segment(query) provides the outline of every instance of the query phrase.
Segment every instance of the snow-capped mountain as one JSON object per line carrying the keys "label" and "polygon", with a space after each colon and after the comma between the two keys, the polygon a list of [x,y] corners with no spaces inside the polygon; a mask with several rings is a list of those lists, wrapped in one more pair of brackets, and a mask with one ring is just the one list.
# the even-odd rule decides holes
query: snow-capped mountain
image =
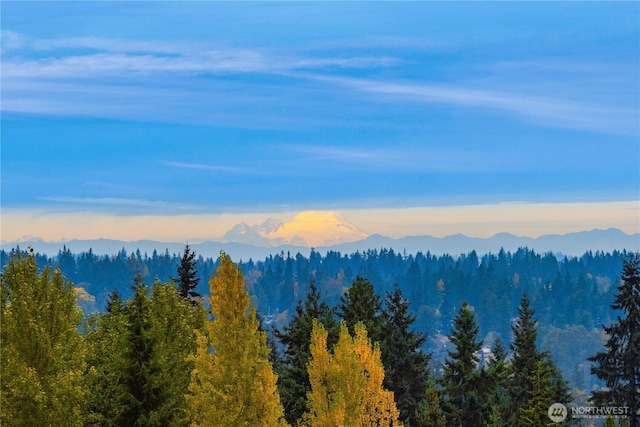
{"label": "snow-capped mountain", "polygon": [[306,211],[298,213],[290,222],[284,222],[273,219],[268,219],[262,224],[250,226],[243,222],[235,226],[223,236],[223,241],[263,246],[269,246],[292,245],[310,247],[328,246],[356,241],[366,238],[368,234],[351,223],[339,217],[334,211]]}
{"label": "snow-capped mountain", "polygon": [[283,226],[283,222],[273,219],[267,219],[266,221],[259,225],[250,226],[244,222],[241,222],[225,233],[222,240],[226,242],[240,243],[258,246],[273,246],[269,239],[268,235],[274,232]]}

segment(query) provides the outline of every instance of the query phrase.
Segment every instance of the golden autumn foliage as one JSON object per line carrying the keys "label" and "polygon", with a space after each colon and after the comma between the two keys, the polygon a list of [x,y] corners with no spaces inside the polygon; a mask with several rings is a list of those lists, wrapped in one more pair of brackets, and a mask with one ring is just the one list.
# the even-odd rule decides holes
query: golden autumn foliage
{"label": "golden autumn foliage", "polygon": [[349,334],[346,324],[341,322],[339,338],[332,355],[327,349],[327,332],[321,323],[314,322],[311,345],[311,358],[308,369],[311,386],[311,391],[308,395],[308,411],[303,418],[303,424],[309,427],[342,426],[348,427],[389,426],[401,426],[393,393],[383,388],[384,368],[381,362],[379,344],[371,345],[366,329],[362,323],[356,324],[354,338]]}
{"label": "golden autumn foliage", "polygon": [[268,359],[269,351],[266,332],[260,330],[255,309],[251,306],[248,293],[244,288],[244,279],[241,271],[226,254],[222,253],[219,259],[220,263],[216,273],[209,281],[211,294],[210,301],[214,320],[207,322],[208,337],[198,333],[198,343],[197,352],[194,358],[195,367],[192,372],[187,401],[196,414],[193,426],[285,426],[284,413],[276,387],[277,377]]}

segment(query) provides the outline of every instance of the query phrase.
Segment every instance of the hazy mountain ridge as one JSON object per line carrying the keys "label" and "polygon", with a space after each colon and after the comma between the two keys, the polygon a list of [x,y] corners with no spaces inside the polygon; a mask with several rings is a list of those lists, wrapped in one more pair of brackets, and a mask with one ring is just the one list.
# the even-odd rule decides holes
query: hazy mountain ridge
{"label": "hazy mountain ridge", "polygon": [[606,230],[596,229],[590,231],[574,232],[562,235],[556,234],[544,235],[537,238],[518,236],[508,233],[499,233],[488,238],[479,238],[458,234],[444,237],[422,236],[407,236],[399,239],[395,239],[379,235],[373,235],[361,241],[340,245],[331,249],[346,252],[362,251],[371,248],[392,248],[397,251],[405,251],[409,253],[424,252],[429,251],[435,254],[448,253],[452,255],[456,255],[474,250],[478,253],[497,252],[501,249],[514,251],[521,247],[526,247],[540,253],[549,252],[576,256],[581,255],[588,250],[597,251],[629,250],[636,251],[640,250],[640,232],[629,235],[616,228],[611,228]]}
{"label": "hazy mountain ridge", "polygon": [[[500,249],[514,251],[521,247],[526,247],[540,253],[549,252],[573,256],[578,256],[589,250],[610,252],[616,250],[640,251],[640,233],[628,235],[615,227],[605,230],[598,229],[561,235],[557,234],[546,235],[534,238],[504,233],[500,233],[488,238],[477,238],[458,234],[444,237],[422,236],[409,236],[396,239],[376,234],[357,241],[324,246],[314,247],[317,252],[336,251],[343,253],[363,252],[367,250],[385,248],[414,254],[420,251],[424,253],[457,255],[475,250],[479,254],[491,252],[496,254]],[[37,252],[54,256],[65,246],[75,253],[91,250],[96,254],[115,254],[124,248],[128,252],[139,251],[151,255],[155,249],[158,253],[180,253],[184,248],[185,242],[164,242],[149,240],[126,241],[106,239],[84,240],[71,240],[63,242],[48,242],[36,238],[32,239],[1,243],[2,249],[9,250],[19,245],[23,250],[30,246]],[[312,247],[305,245],[288,244],[273,246],[234,242],[207,241],[189,244],[200,256],[216,258],[222,249],[234,259],[262,259],[275,253],[284,252],[307,254]]]}

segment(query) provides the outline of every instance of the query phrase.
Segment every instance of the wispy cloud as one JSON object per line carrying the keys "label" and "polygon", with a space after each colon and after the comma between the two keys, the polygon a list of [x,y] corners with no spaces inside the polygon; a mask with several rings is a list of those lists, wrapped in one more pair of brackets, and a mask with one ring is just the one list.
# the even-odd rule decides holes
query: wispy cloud
{"label": "wispy cloud", "polygon": [[[2,31],[2,110],[43,114],[89,115],[120,118],[131,117],[143,120],[153,119],[195,122],[243,122],[245,126],[252,126],[262,120],[279,127],[300,115],[297,105],[313,108],[322,92],[322,102],[331,103],[337,88],[349,88],[351,98],[344,102],[366,103],[370,95],[398,105],[417,103],[427,105],[438,104],[513,117],[551,127],[637,136],[640,128],[640,109],[636,100],[618,99],[607,94],[614,79],[609,78],[599,87],[589,89],[598,95],[589,98],[580,82],[588,82],[584,75],[611,76],[598,63],[578,64],[552,58],[545,60],[502,61],[477,67],[480,77],[436,83],[422,76],[409,79],[393,78],[403,73],[385,72],[385,77],[353,77],[354,71],[391,70],[420,58],[389,55],[390,46],[404,46],[410,49],[427,42],[393,37],[359,41],[367,49],[340,45],[319,50],[299,48],[239,48],[200,42],[195,43],[115,39],[96,37],[34,39],[9,31]],[[319,119],[320,114],[309,113],[297,120]],[[258,83],[265,75],[275,81]],[[387,50],[370,49],[377,43]],[[261,119],[247,120],[250,115],[260,115]],[[332,114],[323,114],[324,121]]]}
{"label": "wispy cloud", "polygon": [[77,206],[83,206],[87,207],[94,206],[107,206],[111,208],[118,207],[150,208],[185,210],[193,209],[192,206],[183,204],[157,200],[138,199],[128,198],[104,197],[80,197],[58,196],[47,196],[38,198],[39,200]]}
{"label": "wispy cloud", "polygon": [[278,74],[297,69],[314,69],[331,67],[342,68],[354,68],[387,67],[399,63],[397,59],[389,57],[372,57],[368,56],[311,58],[270,58],[259,52],[248,50],[214,50],[192,55],[184,55],[179,57],[124,53],[100,53],[69,56],[61,58],[47,58],[29,61],[9,60],[3,64],[3,77],[7,79],[16,78],[44,78],[48,79],[65,78],[83,78],[126,75],[132,78],[132,73],[140,75],[167,73],[203,74],[208,73],[268,73]]}
{"label": "wispy cloud", "polygon": [[275,148],[292,153],[298,153],[304,155],[303,160],[311,163],[324,161],[342,164],[349,169],[356,167],[380,172],[409,173],[421,172],[426,173],[481,172],[517,170],[521,165],[517,160],[505,154],[498,156],[486,150],[468,150],[449,148],[431,148],[413,145],[395,146],[391,148],[345,147],[310,145],[282,145]]}
{"label": "wispy cloud", "polygon": [[258,171],[252,169],[229,166],[216,165],[196,163],[192,163],[171,161],[161,161],[162,164],[171,167],[179,168],[183,169],[200,170],[223,172],[240,173],[255,173]]}
{"label": "wispy cloud", "polygon": [[47,39],[34,39],[28,40],[25,44],[35,51],[50,51],[60,49],[87,49],[119,53],[135,52],[142,53],[165,54],[173,54],[178,55],[197,51],[198,43],[184,43],[168,41],[139,40],[85,36],[83,37],[74,37]]}
{"label": "wispy cloud", "polygon": [[163,73],[279,73],[299,69],[313,69],[330,67],[345,68],[389,67],[398,64],[399,59],[387,56],[355,55],[325,56],[316,57],[300,56],[290,51],[276,51],[267,49],[215,48],[202,43],[171,43],[152,41],[127,40],[86,37],[46,40],[36,40],[29,42],[17,33],[5,32],[2,34],[8,39],[4,47],[5,51],[28,48],[40,57],[48,51],[58,49],[90,49],[92,52],[58,54],[47,56],[34,60],[25,60],[20,57],[5,57],[3,61],[3,78],[77,78],[108,75]]}
{"label": "wispy cloud", "polygon": [[640,122],[640,113],[639,109],[602,105],[595,105],[585,102],[558,97],[535,95],[488,89],[480,89],[458,85],[431,84],[427,82],[386,81],[380,80],[316,75],[308,77],[340,84],[363,92],[376,94],[400,101],[441,104],[488,110],[500,111],[516,115],[548,125],[556,127],[597,131],[609,133],[638,136]]}
{"label": "wispy cloud", "polygon": [[351,162],[356,161],[361,162],[378,161],[382,159],[387,155],[395,153],[391,150],[370,149],[366,148],[350,147],[318,146],[316,145],[282,145],[276,147],[285,151],[302,153],[308,155],[308,160],[316,161],[317,160],[325,160],[345,162]]}
{"label": "wispy cloud", "polygon": [[46,58],[33,61],[8,61],[3,66],[3,77],[8,78],[44,78],[48,79],[63,78],[86,78],[90,77],[127,75],[132,78],[131,73],[143,75],[162,73],[194,73],[257,72],[267,68],[261,55],[250,51],[211,51],[195,56],[185,56],[175,57],[144,54],[112,53],[98,53],[94,54],[69,56],[62,58]]}
{"label": "wispy cloud", "polygon": [[84,37],[45,40],[28,38],[15,33],[5,32],[3,40],[2,83],[2,111],[61,116],[82,116],[198,124],[269,128],[293,127],[297,124],[330,120],[327,116],[306,113],[294,107],[301,104],[314,107],[322,88],[310,87],[310,80],[294,77],[297,72],[332,72],[355,69],[376,69],[395,66],[400,60],[394,57],[342,52],[308,52],[286,48],[237,48],[202,42],[181,42],[147,41]]}

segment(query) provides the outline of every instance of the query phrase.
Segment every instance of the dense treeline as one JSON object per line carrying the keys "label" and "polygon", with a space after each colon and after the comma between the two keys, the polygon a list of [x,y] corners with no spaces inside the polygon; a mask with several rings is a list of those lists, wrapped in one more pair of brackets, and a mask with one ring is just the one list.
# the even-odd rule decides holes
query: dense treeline
{"label": "dense treeline", "polygon": [[[281,356],[270,341],[251,302],[244,272],[223,253],[209,282],[209,310],[191,290],[196,286],[194,257],[187,246],[177,268],[178,277],[167,283],[156,281],[149,287],[138,269],[130,286],[132,295],[124,300],[117,289],[110,294],[105,313],[93,313],[81,323],[82,314],[76,303],[78,289],[56,268],[38,269],[34,253],[13,252],[1,276],[2,353],[2,423],[7,425],[176,426],[190,425],[313,426],[464,426],[548,425],[550,405],[575,401],[552,355],[538,346],[538,319],[527,293],[521,295],[508,347],[495,337],[490,355],[485,356],[475,308],[464,300],[452,320],[442,371],[434,376],[428,369],[431,357],[421,348],[427,336],[413,328],[416,317],[410,313],[410,304],[397,284],[381,298],[370,281],[358,275],[333,309],[321,297],[314,280],[310,280],[308,293],[298,301],[291,322],[274,332],[284,351]],[[590,403],[628,407],[631,426],[637,427],[640,392],[640,256],[631,253],[623,263],[620,285],[615,287],[612,307],[617,312],[616,322],[604,328],[609,337],[604,350],[592,356],[592,373],[606,382],[607,388],[593,392]]]}
{"label": "dense treeline", "polygon": [[[2,377],[0,392],[2,425],[14,426],[58,426],[62,425],[117,426],[287,426],[267,338],[246,289],[242,271],[223,253],[218,260],[218,268],[210,280],[210,310],[206,311],[194,295],[184,291],[184,284],[192,281],[194,272],[187,248],[174,282],[147,285],[139,271],[133,279],[132,296],[124,301],[117,290],[111,292],[105,313],[94,313],[81,325],[82,312],[76,304],[76,287],[56,268],[46,267],[39,272],[34,253],[13,252],[1,275]],[[401,425],[393,394],[383,388],[384,373],[378,342],[373,345],[362,322],[356,323],[353,337],[347,330],[346,322],[341,324],[337,342],[328,349],[324,326],[315,319],[308,340],[310,355],[307,374],[311,385],[305,412],[295,424],[310,426],[343,425]]]}
{"label": "dense treeline", "polygon": [[[347,254],[330,251],[323,256],[312,249],[308,257],[281,253],[256,262],[252,260],[238,263],[246,278],[252,301],[261,314],[281,313],[294,308],[297,301],[309,291],[309,282],[313,278],[324,300],[330,305],[337,305],[346,288],[359,276],[365,277],[372,283],[376,292],[382,295],[397,283],[411,302],[418,316],[418,328],[432,334],[447,331],[463,299],[477,309],[481,334],[496,331],[504,340],[509,337],[510,320],[517,316],[517,308],[520,296],[527,292],[544,328],[563,328],[570,325],[581,325],[590,330],[610,321],[613,292],[620,279],[620,264],[629,256],[626,251],[585,253],[582,257],[564,257],[559,259],[551,253],[539,254],[524,247],[513,253],[502,251],[479,256],[475,251],[455,257],[448,255],[437,256],[430,253],[402,254],[390,249],[372,250]],[[66,247],[54,257],[35,254],[39,268],[49,265],[58,267],[69,280],[95,297],[95,309],[102,310],[109,294],[116,288],[125,297],[131,294],[128,284],[138,269],[145,280],[167,282],[175,275],[183,254],[127,252],[123,249],[113,256],[97,255],[91,251],[74,254]],[[207,281],[217,266],[216,259],[200,257],[193,259],[199,283],[194,290],[201,294],[208,294]],[[0,257],[3,266],[10,254],[2,249]]]}
{"label": "dense treeline", "polygon": [[[448,334],[462,302],[466,301],[473,309],[485,347],[490,347],[497,336],[505,343],[512,339],[511,327],[522,295],[527,293],[538,320],[538,343],[544,350],[550,350],[572,387],[588,390],[600,383],[588,373],[590,364],[586,359],[595,348],[601,348],[604,339],[600,326],[616,321],[611,306],[616,286],[620,283],[620,267],[629,254],[625,251],[585,253],[582,257],[558,257],[551,253],[539,254],[524,247],[513,253],[506,251],[481,256],[473,252],[455,257],[448,255],[437,256],[430,253],[405,254],[389,249],[372,250],[347,254],[331,251],[323,255],[311,249],[309,256],[279,253],[260,261],[239,262],[252,303],[267,322],[282,327],[290,321],[295,311],[296,302],[306,295],[313,279],[322,300],[332,307],[337,306],[345,292],[358,276],[367,278],[377,294],[383,296],[397,284],[411,304],[411,313],[417,317],[413,327],[429,337],[421,346],[425,351],[433,353],[432,369],[437,370],[446,355],[444,335]],[[124,298],[133,295],[129,284],[137,271],[148,284],[156,280],[162,283],[170,281],[183,261],[183,254],[127,252],[123,250],[111,256],[97,255],[90,251],[74,255],[66,246],[53,258],[35,254],[40,269],[46,265],[56,266],[80,290],[85,311],[103,310],[111,292],[116,288]],[[214,259],[194,256],[191,260],[195,272],[191,288],[183,292],[209,295],[208,280],[219,264]],[[3,265],[8,261],[9,253],[0,250],[0,257]]]}

